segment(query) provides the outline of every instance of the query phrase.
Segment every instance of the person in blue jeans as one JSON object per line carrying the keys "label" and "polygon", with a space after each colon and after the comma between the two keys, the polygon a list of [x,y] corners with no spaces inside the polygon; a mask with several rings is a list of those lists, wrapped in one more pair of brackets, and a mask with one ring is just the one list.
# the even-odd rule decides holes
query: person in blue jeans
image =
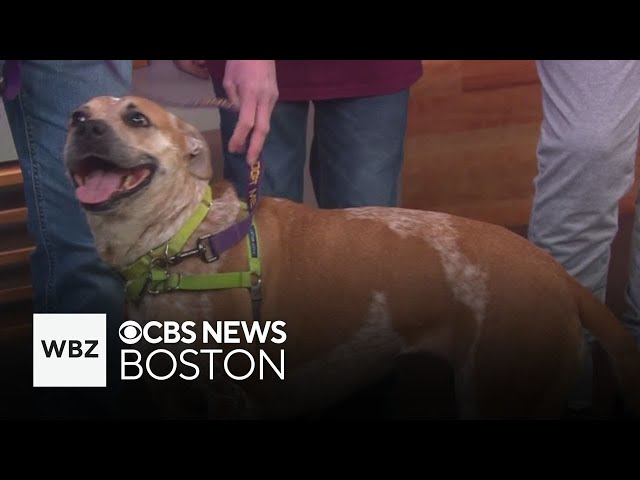
{"label": "person in blue jeans", "polygon": [[[278,100],[272,112],[263,149],[264,173],[260,194],[284,198],[301,203],[303,199],[304,168],[307,155],[306,133],[309,104],[313,102],[315,110],[313,139],[310,154],[310,172],[319,208],[343,208],[363,206],[397,206],[399,202],[398,184],[403,160],[409,93],[409,87],[423,75],[421,60],[275,60]],[[221,130],[224,153],[224,176],[234,184],[239,194],[245,195],[247,180],[247,163],[254,161],[256,154],[250,147],[246,154],[232,144],[237,132],[252,128],[263,134],[265,128],[258,114],[253,118],[229,111],[220,110]],[[227,97],[235,103],[247,103],[242,90],[233,83],[234,72],[228,61],[206,61],[216,96]],[[259,99],[256,103],[258,113],[261,104]]]}
{"label": "person in blue jeans", "polygon": [[[31,272],[33,291],[33,311],[39,313],[107,313],[108,378],[107,382],[109,394],[117,391],[119,368],[117,331],[124,314],[124,298],[122,281],[98,256],[84,212],[75,197],[74,188],[63,167],[63,152],[69,118],[73,110],[91,98],[100,95],[121,96],[127,94],[130,87],[132,68],[131,60],[112,61],[122,78],[116,77],[103,60],[86,61],[74,60],[25,60],[20,63],[21,77],[20,88],[13,98],[6,98],[9,92],[5,91],[3,101],[24,180],[24,190],[28,214],[28,230],[35,244],[35,251],[31,258]],[[59,416],[109,414],[118,407],[115,397],[106,398],[104,389],[47,389],[36,392],[43,415]],[[0,60],[0,73],[8,65],[7,61]]]}

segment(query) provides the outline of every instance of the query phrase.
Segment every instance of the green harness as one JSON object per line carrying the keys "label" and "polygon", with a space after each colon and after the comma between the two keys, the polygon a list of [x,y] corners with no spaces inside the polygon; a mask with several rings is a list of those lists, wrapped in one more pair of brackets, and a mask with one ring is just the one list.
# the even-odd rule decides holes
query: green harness
{"label": "green harness", "polygon": [[[257,228],[254,220],[251,224],[246,239],[249,270],[248,271],[189,275],[178,273],[170,273],[169,268],[192,256],[199,256],[202,261],[210,264],[218,258],[207,254],[205,240],[212,235],[203,235],[197,239],[195,248],[186,251],[182,250],[188,240],[205,218],[212,205],[212,189],[208,185],[204,197],[192,215],[172,238],[168,242],[153,249],[123,270],[121,274],[125,279],[125,291],[127,300],[138,304],[146,292],[153,295],[175,291],[197,291],[242,288],[249,289],[253,305],[254,320],[259,320],[259,310],[261,297],[261,262],[259,257]],[[247,210],[247,205],[243,202],[243,208]]]}

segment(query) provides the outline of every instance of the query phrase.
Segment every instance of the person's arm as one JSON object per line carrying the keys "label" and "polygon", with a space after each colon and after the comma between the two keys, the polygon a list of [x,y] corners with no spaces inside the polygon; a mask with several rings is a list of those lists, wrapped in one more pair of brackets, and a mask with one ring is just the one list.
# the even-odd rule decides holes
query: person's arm
{"label": "person's arm", "polygon": [[[229,152],[242,152],[250,135],[250,141],[246,154],[248,164],[254,164],[263,148],[270,126],[270,118],[278,96],[276,73],[274,60],[227,60],[223,85],[230,101],[239,107],[239,118],[229,144]],[[174,60],[176,67],[181,70],[204,79],[209,77],[204,60]]]}

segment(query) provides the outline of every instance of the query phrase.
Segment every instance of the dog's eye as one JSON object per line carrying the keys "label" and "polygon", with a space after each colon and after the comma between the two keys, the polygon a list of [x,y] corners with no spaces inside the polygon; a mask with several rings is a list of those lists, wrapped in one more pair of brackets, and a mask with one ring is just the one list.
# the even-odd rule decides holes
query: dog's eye
{"label": "dog's eye", "polygon": [[151,124],[146,116],[139,112],[132,112],[127,115],[126,120],[129,125],[136,127],[147,127]]}
{"label": "dog's eye", "polygon": [[73,112],[71,120],[73,125],[75,125],[86,121],[87,119],[87,115],[82,111],[76,111],[74,112]]}

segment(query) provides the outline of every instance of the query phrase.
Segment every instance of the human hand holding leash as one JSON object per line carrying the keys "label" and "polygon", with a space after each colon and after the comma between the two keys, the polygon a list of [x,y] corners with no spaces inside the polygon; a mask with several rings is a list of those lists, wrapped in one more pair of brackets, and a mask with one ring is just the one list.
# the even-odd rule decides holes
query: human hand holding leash
{"label": "human hand holding leash", "polygon": [[[275,64],[274,60],[227,60],[223,84],[229,101],[239,109],[239,118],[235,129],[228,146],[230,152],[237,153],[243,152],[248,144],[246,155],[247,163],[252,166],[256,163],[269,131],[270,118],[278,96]],[[179,70],[202,79],[209,79],[209,74],[204,60],[173,60],[174,64]]]}
{"label": "human hand holding leash", "polygon": [[242,152],[248,143],[246,158],[249,165],[255,164],[264,145],[270,126],[270,118],[278,96],[278,91],[275,66],[275,60],[227,60],[223,85],[230,101],[239,107],[239,118],[233,134],[229,142],[229,151],[235,153]]}

